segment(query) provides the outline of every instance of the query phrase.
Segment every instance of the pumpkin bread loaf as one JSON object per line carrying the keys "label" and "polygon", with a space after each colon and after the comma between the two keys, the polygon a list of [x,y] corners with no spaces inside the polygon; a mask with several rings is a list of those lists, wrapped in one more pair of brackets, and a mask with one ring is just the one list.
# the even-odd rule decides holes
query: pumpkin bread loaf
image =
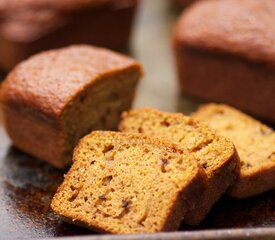
{"label": "pumpkin bread loaf", "polygon": [[36,53],[49,49],[62,47],[73,44],[90,44],[98,46],[113,48],[125,48],[128,44],[136,8],[138,4],[138,0],[38,0],[1,0],[0,5],[0,50],[1,54],[0,63],[0,69],[9,70],[19,62]]}
{"label": "pumpkin bread loaf", "polygon": [[195,3],[183,12],[175,28],[173,39],[179,80],[182,92],[188,95],[202,99],[229,104],[259,117],[275,122],[274,94],[275,90],[275,27],[274,23],[275,15],[275,0],[208,0]]}
{"label": "pumpkin bread loaf", "polygon": [[177,229],[185,213],[197,200],[197,196],[205,189],[206,177],[203,171],[191,155],[179,149],[175,145],[139,134],[113,132],[95,131],[83,138],[74,151],[73,164],[54,197],[51,204],[52,209],[66,221],[101,232],[120,233],[137,233],[167,231],[172,231]]}
{"label": "pumpkin bread loaf", "polygon": [[193,114],[193,116],[201,120],[205,121],[220,134],[231,139],[234,143],[239,153],[241,162],[240,175],[236,183],[231,187],[229,192],[233,197],[242,198],[247,198],[272,189],[275,189],[275,134],[273,130],[265,125],[237,110],[231,107],[221,104],[206,104],[199,108],[198,111]]}
{"label": "pumpkin bread loaf", "polygon": [[78,140],[93,129],[116,129],[118,124],[121,112],[130,108],[133,100],[137,83],[142,74],[141,66],[133,59],[120,55],[108,50],[82,45],[77,45],[61,49],[48,51],[34,56],[18,65],[7,77],[1,86],[0,99],[4,115],[6,129],[14,145],[29,154],[46,161],[59,168],[65,167],[71,160],[72,151]]}
{"label": "pumpkin bread loaf", "polygon": [[233,145],[230,141],[223,137],[216,135],[215,132],[206,125],[197,121],[190,117],[185,116],[179,113],[166,113],[147,108],[138,109],[123,113],[119,129],[124,132],[138,132],[152,136],[166,139],[174,143],[178,144],[189,152],[198,162],[202,166],[206,173],[208,178],[208,186],[204,194],[200,194],[200,202],[196,208],[188,212],[183,221],[188,224],[195,225],[199,223],[206,215],[212,206],[234,181],[236,177],[237,166],[239,162],[238,155]]}

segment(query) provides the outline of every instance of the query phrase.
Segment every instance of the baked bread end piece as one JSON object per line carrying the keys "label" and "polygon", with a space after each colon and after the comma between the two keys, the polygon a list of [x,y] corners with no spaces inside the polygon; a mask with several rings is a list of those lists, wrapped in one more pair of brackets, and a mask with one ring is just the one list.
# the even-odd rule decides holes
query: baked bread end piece
{"label": "baked bread end piece", "polygon": [[229,106],[222,104],[216,104],[212,103],[210,104],[206,104],[200,107],[193,115],[196,118],[205,121],[220,134],[225,136],[231,139],[237,148],[240,158],[240,172],[236,183],[229,189],[228,194],[237,198],[247,198],[270,190],[275,189],[275,133],[272,129],[247,115]]}

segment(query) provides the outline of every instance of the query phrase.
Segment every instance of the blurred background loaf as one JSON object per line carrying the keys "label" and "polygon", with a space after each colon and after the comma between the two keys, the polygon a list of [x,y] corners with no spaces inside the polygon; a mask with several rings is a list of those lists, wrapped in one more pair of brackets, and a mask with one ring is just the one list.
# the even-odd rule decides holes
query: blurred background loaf
{"label": "blurred background loaf", "polygon": [[175,5],[176,7],[183,8],[184,8],[197,1],[199,0],[170,0],[174,6]]}
{"label": "blurred background loaf", "polygon": [[62,47],[71,44],[90,44],[104,47],[115,48],[123,48],[127,47],[131,31],[132,24],[138,0],[82,0],[78,1],[68,0],[57,1],[49,0],[4,0],[0,2],[0,50],[1,54],[0,63],[1,70],[9,70],[22,60],[40,51],[55,48]]}
{"label": "blurred background loaf", "polygon": [[275,33],[274,21],[275,17],[275,1],[271,0],[222,0],[209,0],[207,1],[199,1],[189,7],[183,12],[176,25],[173,37],[174,49],[178,75],[181,90],[184,94],[199,98],[200,99],[221,102],[229,104],[261,118],[275,122],[275,105],[274,101],[275,83],[275,41],[274,37]]}

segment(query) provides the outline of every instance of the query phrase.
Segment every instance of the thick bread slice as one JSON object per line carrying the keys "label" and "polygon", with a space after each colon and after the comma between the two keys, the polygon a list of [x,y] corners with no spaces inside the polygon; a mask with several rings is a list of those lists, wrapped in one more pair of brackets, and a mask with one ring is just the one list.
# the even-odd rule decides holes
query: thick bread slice
{"label": "thick bread slice", "polygon": [[120,131],[129,132],[137,132],[146,134],[151,136],[163,138],[178,144],[192,154],[204,169],[208,178],[208,186],[204,194],[200,194],[200,202],[196,208],[188,212],[183,221],[188,224],[195,225],[199,223],[207,214],[212,206],[218,199],[221,195],[232,184],[235,179],[236,173],[236,167],[239,161],[238,156],[233,144],[230,141],[223,137],[216,135],[215,132],[206,125],[197,121],[190,117],[178,113],[174,114],[161,112],[153,109],[144,108],[123,113],[121,122],[119,127]]}
{"label": "thick bread slice", "polygon": [[234,143],[240,156],[241,166],[239,179],[232,188],[230,188],[229,193],[231,196],[239,198],[246,198],[275,188],[275,134],[273,130],[260,122],[229,106],[221,104],[206,104],[199,108],[198,111],[193,114],[194,117],[205,121],[219,133],[231,139]]}
{"label": "thick bread slice", "polygon": [[175,145],[139,134],[112,132],[96,131],[84,137],[74,151],[74,163],[62,184],[53,199],[51,206],[53,210],[69,222],[99,231],[115,233],[134,233],[168,231],[176,230],[188,209],[194,206],[197,196],[206,188],[206,176],[204,172],[191,155],[179,149]]}

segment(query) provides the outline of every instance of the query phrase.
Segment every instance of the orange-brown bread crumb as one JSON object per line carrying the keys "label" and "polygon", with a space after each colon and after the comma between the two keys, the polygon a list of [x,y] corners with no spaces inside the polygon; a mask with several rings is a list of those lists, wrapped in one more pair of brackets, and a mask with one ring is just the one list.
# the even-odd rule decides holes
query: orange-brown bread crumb
{"label": "orange-brown bread crumb", "polygon": [[220,134],[229,138],[234,142],[239,153],[241,162],[240,175],[236,183],[230,188],[229,193],[231,196],[239,198],[247,198],[275,188],[275,134],[273,130],[265,125],[243,113],[233,108],[223,104],[206,104],[199,108],[193,115],[194,117],[206,122]]}
{"label": "orange-brown bread crumb", "polygon": [[74,152],[74,162],[65,179],[55,195],[51,205],[52,209],[66,221],[98,231],[114,233],[141,233],[165,231],[173,231],[177,229],[186,212],[194,203],[198,195],[205,189],[206,177],[203,171],[191,155],[179,149],[174,145],[161,140],[153,139],[140,134],[97,131],[85,136],[79,143]]}
{"label": "orange-brown bread crumb", "polygon": [[206,216],[212,206],[234,181],[236,177],[236,168],[239,162],[238,156],[233,144],[225,138],[217,135],[216,133],[205,124],[199,122],[190,117],[185,116],[179,113],[167,113],[152,109],[146,108],[138,109],[123,113],[119,129],[126,132],[137,132],[165,139],[177,144],[188,151],[198,162],[204,169],[208,178],[208,186],[204,194],[201,194],[200,202],[195,209],[188,212],[184,218],[184,222],[189,224],[196,225]]}

